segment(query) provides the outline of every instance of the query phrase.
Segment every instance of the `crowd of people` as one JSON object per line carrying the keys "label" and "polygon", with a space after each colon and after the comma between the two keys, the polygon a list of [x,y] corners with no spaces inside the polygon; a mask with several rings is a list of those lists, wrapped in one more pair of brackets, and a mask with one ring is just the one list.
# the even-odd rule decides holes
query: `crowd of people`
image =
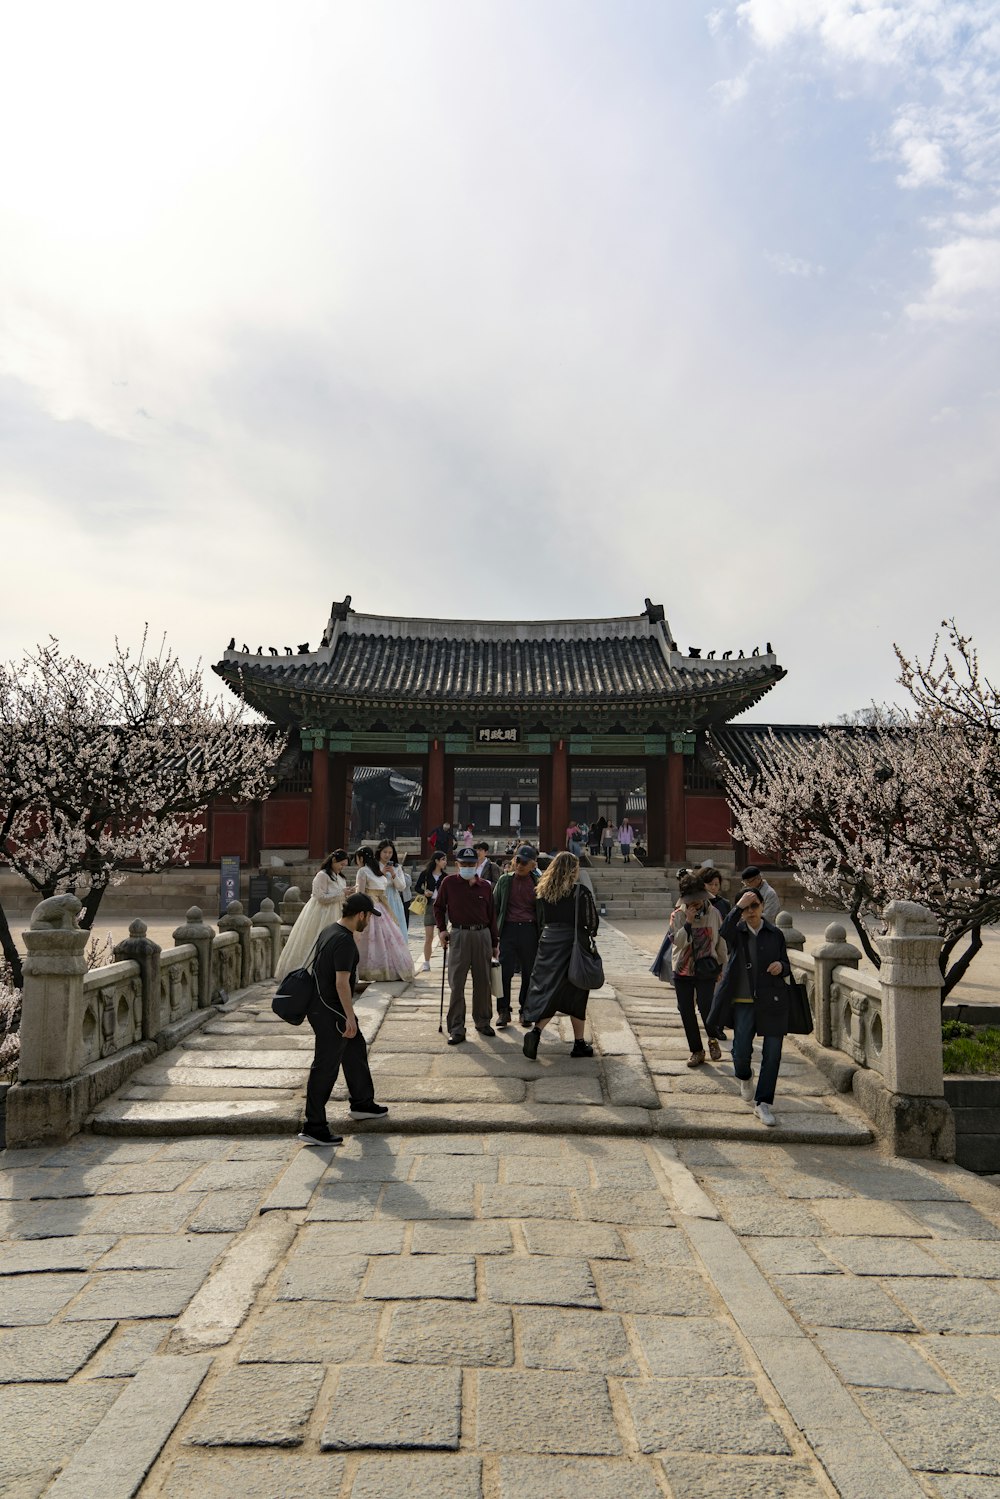
{"label": "crowd of people", "polygon": [[[297,920],[277,966],[277,979],[312,964],[317,994],[306,1015],[317,1037],[302,1138],[318,1144],[331,1142],[325,1108],[341,1065],[349,1087],[352,1117],[377,1118],[389,1111],[375,1102],[365,1043],[353,1010],[354,994],[367,982],[409,980],[414,968],[407,937],[411,907],[423,924],[422,972],[429,971],[436,941],[443,951],[442,1002],[448,984],[447,1045],[459,1046],[467,1041],[467,990],[471,979],[472,1024],[486,1038],[512,1025],[514,979],[524,1056],[536,1060],[544,1029],[559,1014],[569,1017],[573,1033],[572,1058],[594,1055],[585,1033],[587,1003],[594,981],[582,980],[573,956],[580,950],[597,957],[596,940],[600,919],[587,877],[581,878],[581,855],[595,840],[603,849],[609,830],[624,852],[635,842],[626,823],[567,828],[567,850],[545,855],[526,842],[513,848],[503,868],[491,856],[490,845],[466,828],[458,842],[449,824],[435,830],[431,856],[414,880],[390,838],[358,849],[353,857],[343,848],[332,851],[314,878],[310,899]],[[788,1019],[788,957],[783,933],[775,924],[779,897],[754,865],[742,871],[742,890],[733,906],[721,895],[722,873],[709,866],[678,871],[679,896],[651,972],[674,987],[692,1069],[721,1059],[727,1029],[732,1031],[731,1055],[741,1095],[764,1125],[774,1125],[773,1103]],[[755,1086],[752,1059],[754,1036],[761,1038],[761,1067]],[[349,893],[347,875],[353,863],[354,889]]]}
{"label": "crowd of people", "polygon": [[[731,1029],[733,1066],[743,1100],[753,1106],[757,1117],[766,1127],[776,1124],[773,1107],[784,1036],[788,1030],[790,968],[784,934],[775,923],[780,900],[757,866],[747,866],[741,875],[742,890],[733,906],[721,895],[722,875],[710,865],[696,870],[678,870],[679,897],[651,971],[664,982],[672,981],[690,1055],[687,1064],[691,1069],[704,1065],[707,1058],[720,1062],[727,1028]],[[761,1038],[762,1061],[755,1087],[752,1060],[754,1036]]]}

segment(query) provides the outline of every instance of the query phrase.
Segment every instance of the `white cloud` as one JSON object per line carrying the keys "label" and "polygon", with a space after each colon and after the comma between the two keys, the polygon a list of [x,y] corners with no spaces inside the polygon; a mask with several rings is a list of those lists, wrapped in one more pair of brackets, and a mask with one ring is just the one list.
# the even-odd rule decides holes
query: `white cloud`
{"label": "white cloud", "polygon": [[724,108],[729,108],[737,104],[747,96],[749,89],[751,69],[748,68],[738,75],[731,78],[720,80],[711,86],[710,93],[719,103]]}
{"label": "white cloud", "polygon": [[807,260],[796,257],[787,252],[766,252],[765,258],[772,267],[780,274],[805,279],[823,275],[825,268],[820,264],[815,264]]}
{"label": "white cloud", "polygon": [[964,233],[968,215],[990,215],[1000,197],[1000,7],[997,0],[733,0],[730,13],[763,55],[776,59],[785,50],[793,49],[797,69],[828,73],[840,98],[852,92],[891,114],[875,141],[875,153],[897,163],[896,185],[910,192],[948,191],[954,206],[940,218],[941,243],[929,253],[933,279],[928,292],[909,307],[910,317],[951,321],[966,315],[980,293],[989,298],[993,292],[991,248],[969,244]]}
{"label": "white cloud", "polygon": [[932,322],[956,322],[970,316],[973,311],[1000,310],[1000,240],[966,235],[930,250],[930,258],[933,275],[932,283],[923,297],[907,307],[908,316],[915,321]]}

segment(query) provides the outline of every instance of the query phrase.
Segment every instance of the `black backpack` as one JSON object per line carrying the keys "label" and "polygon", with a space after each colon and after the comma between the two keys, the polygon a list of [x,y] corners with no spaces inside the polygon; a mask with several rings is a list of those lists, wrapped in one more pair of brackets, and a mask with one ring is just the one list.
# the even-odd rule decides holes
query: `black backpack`
{"label": "black backpack", "polygon": [[272,1009],[281,1019],[294,1026],[302,1025],[313,1001],[319,994],[313,967],[325,934],[321,932],[305,965],[289,972],[280,982],[272,1000]]}

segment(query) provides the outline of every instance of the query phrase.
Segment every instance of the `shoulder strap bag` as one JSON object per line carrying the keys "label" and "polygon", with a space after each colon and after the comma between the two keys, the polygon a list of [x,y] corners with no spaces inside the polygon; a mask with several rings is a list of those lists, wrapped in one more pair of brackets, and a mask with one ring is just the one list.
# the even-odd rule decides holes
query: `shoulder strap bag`
{"label": "shoulder strap bag", "polygon": [[578,882],[574,897],[574,936],[567,977],[570,983],[576,987],[588,991],[600,988],[604,985],[605,979],[602,959],[591,936],[585,946],[581,941],[579,927],[579,907],[581,887]]}
{"label": "shoulder strap bag", "polygon": [[788,999],[788,1015],[787,1028],[790,1035],[807,1035],[813,1032],[814,1024],[807,992],[804,985],[792,978],[786,981],[786,987]]}
{"label": "shoulder strap bag", "polygon": [[319,993],[313,969],[313,965],[321,944],[324,933],[321,932],[305,964],[301,967],[288,972],[281,981],[272,999],[272,1011],[292,1026],[302,1025],[310,1006]]}

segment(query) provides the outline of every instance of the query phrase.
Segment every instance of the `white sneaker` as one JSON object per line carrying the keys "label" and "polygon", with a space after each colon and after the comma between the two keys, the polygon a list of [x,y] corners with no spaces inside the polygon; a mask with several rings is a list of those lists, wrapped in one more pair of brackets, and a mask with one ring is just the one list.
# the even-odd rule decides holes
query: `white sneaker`
{"label": "white sneaker", "polygon": [[431,967],[430,962],[424,959],[421,966],[421,972],[429,972]]}
{"label": "white sneaker", "polygon": [[743,1101],[752,1104],[754,1100],[754,1076],[752,1071],[749,1079],[740,1079],[740,1094]]}
{"label": "white sneaker", "polygon": [[772,1127],[776,1125],[776,1120],[770,1105],[764,1102],[761,1102],[755,1105],[755,1115],[765,1126]]}

